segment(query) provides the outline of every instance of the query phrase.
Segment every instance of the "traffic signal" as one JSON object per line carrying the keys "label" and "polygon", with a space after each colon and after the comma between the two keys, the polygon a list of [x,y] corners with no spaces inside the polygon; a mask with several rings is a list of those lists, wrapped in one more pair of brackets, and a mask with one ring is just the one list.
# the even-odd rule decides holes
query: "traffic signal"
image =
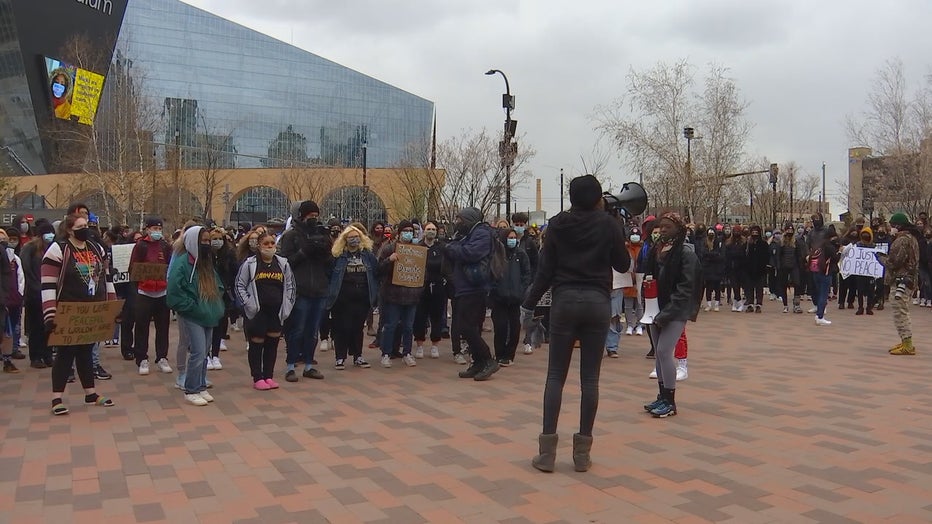
{"label": "traffic signal", "polygon": [[777,183],[778,171],[778,164],[775,163],[771,163],[769,169],[769,180],[774,187]]}

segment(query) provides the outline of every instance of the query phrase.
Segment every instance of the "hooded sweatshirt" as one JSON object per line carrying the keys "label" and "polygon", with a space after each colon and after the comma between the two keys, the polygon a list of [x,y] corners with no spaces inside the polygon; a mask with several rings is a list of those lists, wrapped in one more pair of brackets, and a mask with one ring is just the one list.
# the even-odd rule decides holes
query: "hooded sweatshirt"
{"label": "hooded sweatshirt", "polygon": [[631,258],[626,248],[624,231],[621,223],[602,210],[584,210],[572,208],[567,212],[562,212],[551,220],[540,256],[538,270],[533,283],[523,303],[524,308],[533,309],[546,291],[551,288],[555,297],[562,289],[596,289],[609,299],[612,289],[612,269],[622,273],[630,268]]}
{"label": "hooded sweatshirt", "polygon": [[223,289],[223,284],[212,263],[210,267],[215,277],[219,292],[217,298],[209,301],[203,299],[199,286],[196,270],[199,253],[201,226],[194,226],[185,231],[183,238],[185,254],[174,259],[169,269],[167,295],[167,305],[181,317],[203,327],[212,327],[217,326],[225,311],[225,307],[222,299]]}
{"label": "hooded sweatshirt", "polygon": [[480,285],[472,283],[466,275],[466,266],[478,263],[484,258],[490,255],[495,241],[491,227],[482,221],[481,212],[474,208],[465,208],[458,215],[462,222],[458,225],[453,241],[445,245],[445,254],[453,264],[452,279],[453,288],[455,298],[474,293],[487,292],[491,289],[491,282]]}

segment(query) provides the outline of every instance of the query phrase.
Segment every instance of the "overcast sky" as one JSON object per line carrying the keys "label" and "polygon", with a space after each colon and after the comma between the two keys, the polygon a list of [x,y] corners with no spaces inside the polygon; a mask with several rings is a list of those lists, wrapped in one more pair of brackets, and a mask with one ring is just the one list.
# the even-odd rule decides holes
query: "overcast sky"
{"label": "overcast sky", "polygon": [[[588,157],[599,139],[590,116],[597,105],[609,103],[624,92],[627,72],[686,57],[701,72],[710,61],[727,67],[749,105],[747,119],[754,124],[748,147],[749,157],[767,156],[774,162],[796,161],[805,173],[820,174],[823,161],[827,166],[827,191],[834,215],[846,205],[835,180],[847,180],[847,159],[846,116],[861,114],[874,73],[888,58],[901,58],[912,85],[918,87],[930,71],[932,3],[928,0],[846,1],[667,0],[663,1],[611,0],[345,0],[184,0],[192,4],[433,101],[437,109],[439,140],[484,127],[499,133],[504,117],[500,104],[505,85],[500,76],[483,76],[490,67],[506,72],[515,98],[518,133],[538,151],[530,166],[544,186],[544,209],[554,213],[559,207],[558,177],[561,166],[568,176],[582,174],[580,155]],[[513,192],[517,209],[534,208],[534,183]],[[613,181],[636,180],[620,159],[612,161]]]}

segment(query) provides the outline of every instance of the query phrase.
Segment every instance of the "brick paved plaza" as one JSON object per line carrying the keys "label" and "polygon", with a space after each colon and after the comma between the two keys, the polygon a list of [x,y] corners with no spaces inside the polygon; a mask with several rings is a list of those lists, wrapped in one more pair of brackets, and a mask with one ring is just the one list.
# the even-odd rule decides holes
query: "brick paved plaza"
{"label": "brick paved plaza", "polygon": [[[645,360],[647,337],[623,337],[622,358],[604,360],[592,469],[587,474],[572,471],[571,442],[578,415],[578,378],[572,370],[565,394],[556,473],[544,475],[530,466],[539,430],[546,350],[525,356],[484,383],[458,379],[446,340],[439,360],[420,360],[417,367],[332,370],[333,352],[318,354],[325,381],[304,380],[267,393],[251,390],[241,334],[235,333],[223,358],[224,370],[208,372],[216,402],[205,408],[185,404],[170,375],[137,376],[133,363],[120,360],[118,348],[107,348],[104,365],[116,376],[98,391],[115,399],[116,408],[83,407],[79,384],[70,385],[65,398],[72,411],[66,418],[50,416],[50,372],[25,368],[19,375],[0,375],[0,523],[65,522],[277,523],[281,522],[440,523],[800,522],[865,522],[926,523],[932,521],[932,417],[928,381],[932,374],[930,310],[913,308],[918,357],[891,357],[885,351],[896,341],[888,310],[869,318],[829,309],[832,327],[816,328],[810,315],[784,315],[770,302],[764,314],[704,313],[690,328],[690,379],[678,387],[678,417],[652,420],[640,407],[656,395],[656,383],[646,377],[654,361]],[[370,361],[377,361],[376,350],[365,350]]]}

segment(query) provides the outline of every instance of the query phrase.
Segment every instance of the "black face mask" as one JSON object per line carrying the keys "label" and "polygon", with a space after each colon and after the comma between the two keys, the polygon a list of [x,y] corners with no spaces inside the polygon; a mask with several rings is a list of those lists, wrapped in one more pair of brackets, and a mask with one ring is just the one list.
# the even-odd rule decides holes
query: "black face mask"
{"label": "black face mask", "polygon": [[822,220],[813,220],[813,227],[818,229],[823,227],[824,223]]}
{"label": "black face mask", "polygon": [[79,229],[73,230],[73,234],[75,239],[79,241],[87,241],[90,236],[90,229],[86,228]]}
{"label": "black face mask", "polygon": [[198,247],[199,253],[198,252],[199,257],[201,257],[208,256],[211,252],[211,246],[212,245],[208,244],[199,243]]}
{"label": "black face mask", "polygon": [[304,222],[308,227],[313,228],[317,226],[318,222],[317,218],[309,217],[307,218],[306,218]]}

